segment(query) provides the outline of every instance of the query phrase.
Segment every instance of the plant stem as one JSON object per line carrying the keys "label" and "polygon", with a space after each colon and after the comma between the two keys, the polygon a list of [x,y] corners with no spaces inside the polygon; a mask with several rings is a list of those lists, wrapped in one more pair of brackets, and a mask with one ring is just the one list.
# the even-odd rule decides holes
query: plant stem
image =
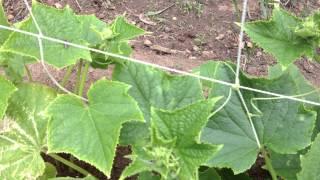
{"label": "plant stem", "polygon": [[271,160],[269,157],[267,152],[265,148],[262,148],[261,151],[264,158],[265,159],[266,167],[270,174],[272,178],[272,180],[277,180],[277,175],[272,165]]}
{"label": "plant stem", "polygon": [[232,0],[235,10],[235,12],[238,20],[239,18],[240,20],[240,10],[239,9],[237,0]]}
{"label": "plant stem", "polygon": [[61,80],[61,84],[64,88],[69,79],[72,73],[72,71],[74,67],[75,66],[69,66],[65,74],[65,77],[64,75],[62,82]]}
{"label": "plant stem", "polygon": [[268,6],[267,8],[268,4],[268,0],[260,0],[260,7],[262,16],[265,20],[268,16]]}
{"label": "plant stem", "polygon": [[25,68],[29,81],[32,82],[33,82],[33,80],[31,72],[27,66],[25,64]]}
{"label": "plant stem", "polygon": [[81,79],[79,87],[78,95],[81,96],[83,95],[84,88],[86,80],[87,80],[87,76],[90,65],[91,64],[87,62],[86,64],[85,62],[85,66],[83,71],[82,72]]}
{"label": "plant stem", "polygon": [[58,161],[77,171],[85,176],[86,176],[91,173],[89,173],[89,172],[75,164],[67,160],[56,154],[46,154],[49,156],[52,158],[53,158]]}
{"label": "plant stem", "polygon": [[76,94],[78,93],[81,79],[81,74],[82,70],[83,62],[81,59],[80,62],[78,65],[77,77],[76,81],[76,85],[74,91],[75,95]]}

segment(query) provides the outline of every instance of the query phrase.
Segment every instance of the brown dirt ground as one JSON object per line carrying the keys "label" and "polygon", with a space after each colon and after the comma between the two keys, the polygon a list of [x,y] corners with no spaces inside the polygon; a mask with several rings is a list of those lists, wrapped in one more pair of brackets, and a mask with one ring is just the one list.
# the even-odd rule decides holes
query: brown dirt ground
{"label": "brown dirt ground", "polygon": [[[81,10],[74,0],[38,0],[44,3],[60,8],[68,4],[78,13],[87,14],[94,14],[98,17],[106,22],[110,22],[118,15],[126,14],[129,21],[150,32],[149,34],[139,38],[131,43],[135,49],[133,57],[142,60],[158,64],[169,67],[188,71],[208,60],[223,60],[228,59],[235,62],[238,45],[238,38],[239,28],[234,24],[238,19],[234,10],[231,0],[197,0],[203,7],[201,11],[195,10],[186,11],[180,3],[188,0],[111,0],[109,4],[106,0],[78,0],[80,4]],[[242,69],[253,75],[265,75],[267,72],[267,67],[275,63],[272,57],[262,52],[259,48],[251,47],[252,43],[246,38],[246,46],[242,60]],[[5,9],[11,22],[21,21],[27,14],[27,11],[24,6],[22,0],[4,0]],[[320,64],[311,62],[302,59],[297,64],[308,80],[320,86]],[[315,0],[311,1],[303,0],[298,3],[292,4],[287,4],[287,8],[298,14],[307,14],[320,7],[320,2]],[[112,179],[117,179],[124,166],[130,162],[122,157],[130,152],[128,148],[119,148]],[[43,71],[40,64],[30,66],[35,81],[54,86]],[[260,18],[260,13],[258,0],[249,0],[249,8],[248,19],[252,20]],[[89,79],[87,85],[102,77],[110,77],[111,71],[95,70],[90,70],[89,75]],[[256,179],[263,179],[267,176],[265,171],[256,167],[249,172]],[[160,52],[146,45],[146,41],[154,45],[175,50],[175,52]],[[161,10],[172,5],[176,4],[162,13],[150,18],[143,17],[142,15],[149,12]],[[57,71],[51,68],[53,74],[59,81],[63,76],[65,71]],[[71,89],[75,81],[75,72],[67,88]],[[92,170],[101,179],[106,179],[106,177],[97,172]],[[59,170],[60,175],[65,175],[63,170]],[[85,163],[81,163],[84,167],[88,167]],[[241,6],[241,0],[238,5]]]}

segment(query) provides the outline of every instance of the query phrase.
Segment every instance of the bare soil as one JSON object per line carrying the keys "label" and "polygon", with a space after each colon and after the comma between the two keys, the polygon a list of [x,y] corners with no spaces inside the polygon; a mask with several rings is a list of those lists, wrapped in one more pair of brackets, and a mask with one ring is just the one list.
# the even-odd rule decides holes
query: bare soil
{"label": "bare soil", "polygon": [[[79,7],[75,0],[38,0],[57,8],[62,8],[66,5],[71,6],[77,13],[86,14],[94,14],[99,18],[106,22],[111,22],[116,16],[126,14],[129,21],[146,30],[150,33],[131,42],[135,50],[133,57],[142,60],[181,70],[189,71],[208,60],[226,60],[235,61],[238,45],[238,39],[239,29],[235,24],[239,19],[231,0],[78,0],[80,5]],[[271,56],[264,53],[261,49],[254,47],[247,37],[242,58],[242,69],[252,75],[266,75],[268,66],[276,63]],[[4,0],[4,6],[10,21],[15,22],[20,21],[28,14],[22,0]],[[296,63],[308,80],[310,80],[313,84],[320,85],[320,65],[303,59]],[[289,3],[285,6],[296,14],[302,15],[309,14],[311,11],[320,7],[320,2],[304,0],[294,4]],[[123,169],[129,162],[124,156],[130,153],[130,148],[126,147],[119,147],[111,179],[118,179]],[[33,80],[53,86],[52,83],[43,71],[40,65],[31,65]],[[263,162],[260,158],[248,173],[254,179],[265,179],[269,177],[267,172],[260,168]],[[261,18],[260,7],[257,1],[251,0],[249,4],[248,20],[256,20]],[[92,82],[103,77],[110,77],[111,71],[99,70],[90,70],[87,86]],[[76,162],[86,168],[100,179],[108,179],[104,175],[92,167],[83,162]],[[73,174],[61,164],[56,164],[60,175],[78,176],[80,174]],[[51,68],[53,75],[60,81],[63,76],[65,71],[58,71]],[[187,2],[196,2],[202,7],[196,6],[190,10],[182,3]],[[165,9],[166,9],[166,10],[154,16],[145,16],[149,13]],[[66,88],[71,89],[75,81],[75,75]],[[51,158],[45,157],[46,160],[52,162]],[[242,1],[239,1],[239,10],[241,5]]]}

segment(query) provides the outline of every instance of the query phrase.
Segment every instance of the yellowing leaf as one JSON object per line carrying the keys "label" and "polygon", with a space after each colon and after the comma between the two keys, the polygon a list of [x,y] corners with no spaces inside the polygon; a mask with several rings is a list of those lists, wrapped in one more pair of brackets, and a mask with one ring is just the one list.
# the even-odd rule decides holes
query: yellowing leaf
{"label": "yellowing leaf", "polygon": [[0,121],[3,117],[5,112],[8,105],[8,100],[12,94],[16,89],[13,84],[1,76],[0,77],[0,109]]}
{"label": "yellowing leaf", "polygon": [[40,154],[44,150],[47,143],[46,134],[47,136],[47,125],[49,118],[45,112],[48,105],[54,99],[56,95],[54,91],[46,87],[32,84],[19,85],[17,93],[16,91],[10,100],[10,104],[7,111],[6,123],[9,125],[0,132],[0,179],[15,179],[20,180],[31,179],[35,179],[43,174],[45,169],[45,164]]}

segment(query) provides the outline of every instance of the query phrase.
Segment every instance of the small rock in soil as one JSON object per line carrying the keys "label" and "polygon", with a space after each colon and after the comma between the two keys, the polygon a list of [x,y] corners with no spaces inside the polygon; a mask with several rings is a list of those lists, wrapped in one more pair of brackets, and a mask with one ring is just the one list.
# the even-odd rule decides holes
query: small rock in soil
{"label": "small rock in soil", "polygon": [[51,6],[55,4],[54,0],[48,0],[46,3]]}
{"label": "small rock in soil", "polygon": [[174,50],[164,47],[157,45],[153,45],[149,47],[151,48],[151,49],[157,52],[167,54],[176,54],[177,52],[178,51]]}
{"label": "small rock in soil", "polygon": [[258,51],[256,55],[257,57],[261,57],[263,55],[261,51]]}
{"label": "small rock in soil", "polygon": [[220,40],[224,39],[225,35],[224,34],[220,34],[214,39],[219,40]]}
{"label": "small rock in soil", "polygon": [[200,51],[200,48],[197,46],[193,46],[193,50],[197,52],[198,51]]}
{"label": "small rock in soil", "polygon": [[59,9],[62,9],[64,7],[59,3],[55,3],[54,6]]}
{"label": "small rock in soil", "polygon": [[229,11],[230,9],[228,6],[224,5],[219,5],[218,8],[219,11]]}
{"label": "small rock in soil", "polygon": [[228,29],[227,34],[232,35],[233,33],[230,29],[229,31]]}
{"label": "small rock in soil", "polygon": [[176,21],[177,19],[177,17],[173,17],[172,20]]}
{"label": "small rock in soil", "polygon": [[185,53],[190,55],[191,54],[193,53],[188,49],[187,50],[186,48]]}
{"label": "small rock in soil", "polygon": [[9,21],[13,20],[14,18],[15,17],[11,14],[10,13],[7,17]]}
{"label": "small rock in soil", "polygon": [[215,58],[216,56],[213,51],[203,51],[202,54],[202,56],[209,58]]}
{"label": "small rock in soil", "polygon": [[172,32],[172,31],[169,27],[165,27],[164,30],[167,34],[168,33]]}
{"label": "small rock in soil", "polygon": [[102,13],[100,13],[99,15],[98,13],[98,18],[102,19],[106,16]]}
{"label": "small rock in soil", "polygon": [[148,47],[149,47],[153,44],[152,43],[151,41],[147,39],[147,40],[144,41],[144,45]]}
{"label": "small rock in soil", "polygon": [[247,41],[246,44],[247,47],[252,48],[253,48],[253,44],[251,42]]}

